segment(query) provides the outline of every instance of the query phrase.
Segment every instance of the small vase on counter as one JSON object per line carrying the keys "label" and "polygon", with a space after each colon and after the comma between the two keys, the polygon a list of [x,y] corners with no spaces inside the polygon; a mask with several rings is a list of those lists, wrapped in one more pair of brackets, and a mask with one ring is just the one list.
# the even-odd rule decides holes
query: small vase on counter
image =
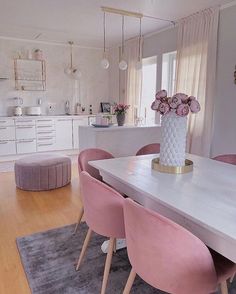
{"label": "small vase on counter", "polygon": [[123,126],[125,122],[125,113],[121,113],[116,115],[117,121],[118,126]]}
{"label": "small vase on counter", "polygon": [[116,104],[114,107],[114,114],[116,115],[117,121],[118,126],[123,126],[125,122],[125,117],[126,113],[130,106],[131,105],[121,104]]}

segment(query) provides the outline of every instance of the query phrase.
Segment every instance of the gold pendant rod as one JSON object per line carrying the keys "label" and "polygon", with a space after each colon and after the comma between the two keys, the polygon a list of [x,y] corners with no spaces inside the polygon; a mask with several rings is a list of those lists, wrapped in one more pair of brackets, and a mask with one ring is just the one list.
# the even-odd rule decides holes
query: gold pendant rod
{"label": "gold pendant rod", "polygon": [[113,8],[109,7],[106,7],[102,6],[101,9],[104,12],[110,13],[117,14],[125,16],[134,17],[141,19],[143,16],[143,14],[129,11],[118,9]]}

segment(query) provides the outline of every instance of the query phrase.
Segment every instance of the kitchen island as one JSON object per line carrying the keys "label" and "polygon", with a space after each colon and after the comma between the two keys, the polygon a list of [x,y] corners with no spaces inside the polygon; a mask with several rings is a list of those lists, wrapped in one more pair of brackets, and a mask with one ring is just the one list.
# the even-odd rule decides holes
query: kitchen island
{"label": "kitchen island", "polygon": [[145,145],[153,143],[160,143],[160,125],[138,126],[127,125],[121,127],[115,126],[111,126],[107,128],[101,128],[90,126],[79,126],[79,150],[81,151],[88,148],[98,148],[103,149],[109,152],[116,157],[121,157],[126,156],[135,155],[138,150]]}

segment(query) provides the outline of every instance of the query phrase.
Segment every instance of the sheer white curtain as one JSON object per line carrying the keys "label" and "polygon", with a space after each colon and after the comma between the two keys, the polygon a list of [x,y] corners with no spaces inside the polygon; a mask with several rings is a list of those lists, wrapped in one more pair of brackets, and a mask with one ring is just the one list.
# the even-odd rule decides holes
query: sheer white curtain
{"label": "sheer white curtain", "polygon": [[[140,101],[141,97],[142,85],[142,68],[137,66],[139,59],[139,38],[135,38],[125,42],[124,58],[128,64],[128,67],[126,71],[120,71],[120,102],[130,105],[130,109],[128,110],[127,114],[126,123],[134,123],[134,109],[139,106]],[[142,48],[143,39],[141,39],[141,52]],[[142,57],[142,51],[141,54]]]}
{"label": "sheer white curtain", "polygon": [[190,95],[196,96],[201,105],[201,110],[197,115],[193,114],[189,116],[188,133],[188,152],[204,156],[210,156],[213,127],[214,98],[215,90],[216,60],[217,48],[218,21],[219,15],[219,7],[207,9],[196,14],[181,20],[178,24],[177,64],[176,71],[176,92],[183,92]]}

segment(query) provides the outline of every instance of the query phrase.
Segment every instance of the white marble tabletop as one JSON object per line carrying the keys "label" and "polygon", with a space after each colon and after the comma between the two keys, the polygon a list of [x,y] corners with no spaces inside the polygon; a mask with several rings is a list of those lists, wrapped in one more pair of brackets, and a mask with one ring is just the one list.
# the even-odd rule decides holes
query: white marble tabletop
{"label": "white marble tabletop", "polygon": [[179,175],[165,174],[151,169],[151,160],[158,155],[147,155],[145,156],[137,156],[119,158],[108,160],[103,160],[90,162],[90,164],[99,170],[105,181],[145,206],[153,209],[157,211],[179,223],[191,231],[204,241],[207,245],[235,262],[236,262],[236,166],[192,155],[186,157],[194,161],[194,169],[191,173]]}

